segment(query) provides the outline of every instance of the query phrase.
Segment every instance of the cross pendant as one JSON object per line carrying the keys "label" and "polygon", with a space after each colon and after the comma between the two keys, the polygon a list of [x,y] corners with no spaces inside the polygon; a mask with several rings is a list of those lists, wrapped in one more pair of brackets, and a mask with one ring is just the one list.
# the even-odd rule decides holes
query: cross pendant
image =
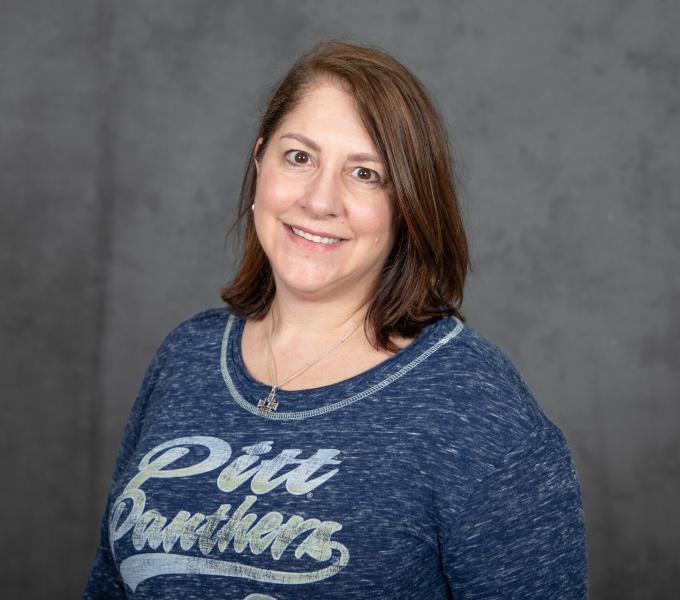
{"label": "cross pendant", "polygon": [[276,411],[278,404],[276,397],[276,392],[273,388],[269,393],[266,399],[260,399],[257,405],[259,412],[261,416],[266,416],[272,411]]}

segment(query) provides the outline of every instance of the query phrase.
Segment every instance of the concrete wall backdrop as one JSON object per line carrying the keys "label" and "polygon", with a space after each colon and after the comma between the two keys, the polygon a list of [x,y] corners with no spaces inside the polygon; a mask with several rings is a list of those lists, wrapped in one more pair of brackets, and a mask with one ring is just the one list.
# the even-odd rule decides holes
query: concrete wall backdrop
{"label": "concrete wall backdrop", "polygon": [[119,435],[149,359],[169,328],[197,311],[221,304],[217,292],[233,270],[232,247],[225,239],[259,110],[270,87],[298,55],[320,38],[337,37],[381,46],[406,63],[433,92],[448,123],[465,191],[463,201],[475,262],[463,308],[471,324],[504,348],[570,441],[582,481],[589,537],[592,599],[674,598],[680,564],[678,504],[680,483],[680,320],[680,168],[680,8],[672,0],[584,2],[354,1],[1,0],[0,5],[0,234],[2,369],[0,373],[3,538],[1,569],[5,597],[77,598],[93,560],[98,528]]}

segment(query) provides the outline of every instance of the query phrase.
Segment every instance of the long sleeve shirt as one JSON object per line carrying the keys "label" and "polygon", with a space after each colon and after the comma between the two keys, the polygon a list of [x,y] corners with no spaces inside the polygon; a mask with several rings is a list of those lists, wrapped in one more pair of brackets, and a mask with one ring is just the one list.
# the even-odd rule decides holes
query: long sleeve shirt
{"label": "long sleeve shirt", "polygon": [[579,599],[586,598],[586,557],[584,523],[579,485],[565,437],[543,412],[514,365],[499,348],[455,317],[443,318],[425,327],[412,343],[383,362],[347,380],[314,389],[277,392],[278,410],[262,416],[256,405],[271,389],[249,375],[240,352],[244,321],[224,308],[207,310],[182,323],[167,336],[150,363],[124,433],[101,526],[100,543],[84,598],[289,600],[296,599]]}

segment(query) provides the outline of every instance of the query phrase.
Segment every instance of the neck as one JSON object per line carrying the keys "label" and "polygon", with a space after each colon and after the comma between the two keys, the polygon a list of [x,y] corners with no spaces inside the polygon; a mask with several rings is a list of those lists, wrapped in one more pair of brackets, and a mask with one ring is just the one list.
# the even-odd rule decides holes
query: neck
{"label": "neck", "polygon": [[[327,345],[344,335],[364,319],[368,308],[368,302],[361,300],[349,301],[347,297],[322,301],[309,301],[277,292],[266,320],[268,329],[273,315],[272,341],[277,345],[286,346],[290,343],[301,345],[307,344],[318,348]],[[363,330],[361,326],[358,332],[351,337],[358,338],[363,337]]]}

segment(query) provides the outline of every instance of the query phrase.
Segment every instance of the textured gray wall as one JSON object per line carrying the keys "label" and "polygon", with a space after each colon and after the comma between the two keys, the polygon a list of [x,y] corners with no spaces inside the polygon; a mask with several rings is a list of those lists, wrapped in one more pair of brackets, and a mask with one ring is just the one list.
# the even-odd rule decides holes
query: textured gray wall
{"label": "textured gray wall", "polygon": [[0,504],[3,521],[2,576],[5,597],[77,598],[93,560],[98,524],[121,430],[148,361],[168,329],[200,309],[219,305],[218,289],[233,269],[231,247],[224,238],[236,201],[242,169],[259,110],[269,88],[299,54],[320,38],[339,37],[382,46],[412,68],[433,92],[448,123],[465,188],[464,205],[475,263],[463,309],[471,324],[506,350],[571,444],[582,480],[589,536],[592,599],[675,598],[680,561],[678,503],[680,494],[680,328],[676,314],[680,303],[680,124],[680,7],[672,1],[484,2],[320,1],[0,0],[0,270],[0,334],[2,339],[0,448],[6,472]]}

